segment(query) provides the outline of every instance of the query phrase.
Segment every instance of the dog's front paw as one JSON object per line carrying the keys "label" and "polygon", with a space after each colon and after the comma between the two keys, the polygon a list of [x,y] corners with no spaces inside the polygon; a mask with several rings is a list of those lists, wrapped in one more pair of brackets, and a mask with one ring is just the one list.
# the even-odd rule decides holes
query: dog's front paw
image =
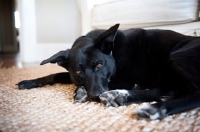
{"label": "dog's front paw", "polygon": [[40,86],[41,85],[37,85],[37,83],[31,80],[26,80],[22,81],[17,84],[16,84],[19,88],[20,89],[29,89]]}
{"label": "dog's front paw", "polygon": [[100,99],[102,103],[108,107],[109,106],[113,106],[115,107],[127,105],[127,98],[129,94],[127,90],[113,90],[105,92],[99,96]]}
{"label": "dog's front paw", "polygon": [[160,108],[153,104],[148,104],[144,105],[138,109],[135,113],[140,118],[144,118],[154,120],[158,119],[162,119],[167,116],[167,111],[166,109],[161,107],[162,108]]}
{"label": "dog's front paw", "polygon": [[75,92],[74,97],[74,103],[83,103],[87,101],[88,99],[87,92],[84,86],[80,86],[82,87],[78,87]]}

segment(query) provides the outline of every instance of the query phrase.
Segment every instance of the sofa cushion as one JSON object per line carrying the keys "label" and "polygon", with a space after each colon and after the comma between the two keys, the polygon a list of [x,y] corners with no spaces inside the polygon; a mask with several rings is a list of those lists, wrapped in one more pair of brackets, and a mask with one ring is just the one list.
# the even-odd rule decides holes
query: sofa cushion
{"label": "sofa cushion", "polygon": [[135,27],[146,27],[164,25],[174,24],[187,23],[199,19],[198,2],[198,0],[145,0],[121,0],[117,1],[114,1],[106,3],[95,5],[92,11],[92,26],[95,28],[107,28],[117,22],[121,24],[121,28],[126,29],[126,28]]}

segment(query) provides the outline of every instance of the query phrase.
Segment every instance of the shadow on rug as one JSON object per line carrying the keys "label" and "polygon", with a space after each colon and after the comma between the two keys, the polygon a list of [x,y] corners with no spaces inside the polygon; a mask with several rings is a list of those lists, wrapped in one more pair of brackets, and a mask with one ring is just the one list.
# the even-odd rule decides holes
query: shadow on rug
{"label": "shadow on rug", "polygon": [[55,65],[47,65],[45,66],[41,66],[29,68],[21,68],[23,69],[13,68],[6,69],[4,68],[0,68],[0,131],[6,132],[23,131],[31,132],[44,131],[50,132],[51,131],[70,131],[75,132],[83,131],[90,132],[88,131],[97,132],[101,131],[104,132],[151,132],[167,132],[171,131],[190,132],[200,132],[200,108],[199,108],[176,115],[173,115],[166,118],[160,121],[160,120],[149,121],[145,120],[139,120],[132,115],[133,111],[137,109],[139,105],[134,104],[126,107],[124,106],[117,108],[109,107],[107,108],[103,105],[99,103],[89,102],[81,104],[73,104],[73,97],[75,86],[71,84],[69,85],[57,84],[52,86],[48,85],[42,88],[37,88],[29,90],[18,90],[15,84],[22,80],[36,78],[44,76],[50,74],[58,72],[63,72],[65,70]]}

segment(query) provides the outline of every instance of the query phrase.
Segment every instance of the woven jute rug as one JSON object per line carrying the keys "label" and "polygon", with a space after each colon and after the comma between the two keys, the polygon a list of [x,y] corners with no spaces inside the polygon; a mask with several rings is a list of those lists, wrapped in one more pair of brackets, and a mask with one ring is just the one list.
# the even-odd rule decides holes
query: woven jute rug
{"label": "woven jute rug", "polygon": [[67,85],[62,84],[48,85],[44,87],[27,90],[19,90],[15,84],[22,80],[41,77],[53,73],[65,71],[65,70],[55,65],[47,65],[43,66],[40,66],[28,68],[8,68],[10,69],[0,68],[0,131],[5,132],[52,132],[56,131],[63,132],[124,132],[172,132],[176,131],[185,132],[200,132],[200,108],[189,111],[179,114],[170,116],[162,120],[157,120],[151,121],[138,119],[133,115],[133,111],[143,104],[133,104],[129,106],[124,106],[116,108],[112,107],[107,108],[100,103],[88,102],[81,104],[73,104],[73,98],[75,87],[73,84]]}

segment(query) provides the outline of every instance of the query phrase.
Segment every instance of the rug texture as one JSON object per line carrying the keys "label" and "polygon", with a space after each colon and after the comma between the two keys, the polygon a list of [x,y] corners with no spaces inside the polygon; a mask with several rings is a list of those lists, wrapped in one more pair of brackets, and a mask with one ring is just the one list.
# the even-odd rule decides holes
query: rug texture
{"label": "rug texture", "polygon": [[133,111],[143,104],[133,104],[129,106],[123,106],[118,108],[110,107],[106,108],[102,103],[88,102],[81,104],[73,104],[73,98],[75,87],[73,84],[65,85],[64,84],[46,85],[45,87],[28,90],[19,90],[15,84],[22,80],[38,78],[53,73],[66,71],[65,70],[55,65],[47,65],[28,68],[8,68],[10,69],[0,68],[0,131],[5,132],[52,132],[56,131],[61,132],[122,132],[173,132],[200,132],[200,108],[199,108],[176,115],[172,115],[162,120],[157,120],[151,121],[138,119],[133,115]]}

